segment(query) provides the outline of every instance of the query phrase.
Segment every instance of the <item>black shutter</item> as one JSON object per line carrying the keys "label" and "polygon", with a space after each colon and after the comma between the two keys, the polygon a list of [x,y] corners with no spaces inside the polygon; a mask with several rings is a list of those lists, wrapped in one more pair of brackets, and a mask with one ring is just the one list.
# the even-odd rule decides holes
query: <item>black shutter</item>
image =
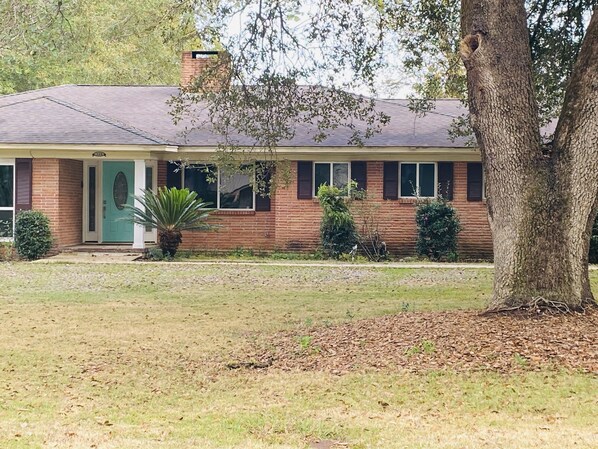
{"label": "black shutter", "polygon": [[483,188],[482,175],[483,177],[482,164],[480,163],[467,163],[467,197],[468,201],[482,201],[483,197]]}
{"label": "black shutter", "polygon": [[297,199],[310,199],[313,197],[312,188],[312,161],[299,161],[297,169]]}
{"label": "black shutter", "polygon": [[438,162],[438,173],[439,195],[448,200],[451,201],[453,200],[453,186],[454,182],[453,171],[453,162]]}
{"label": "black shutter", "polygon": [[351,176],[352,180],[356,182],[358,190],[367,190],[367,162],[363,161],[352,161],[351,164]]}
{"label": "black shutter", "polygon": [[269,166],[266,168],[264,168],[263,177],[264,188],[265,188],[264,196],[260,193],[256,193],[255,202],[255,211],[271,211],[270,184],[272,177],[272,173],[273,167]]}
{"label": "black shutter", "polygon": [[383,191],[383,199],[389,199],[394,200],[398,199],[398,162],[384,162],[384,168]]}
{"label": "black shutter", "polygon": [[16,181],[15,186],[15,211],[28,210],[32,209],[32,159],[16,159],[15,162]]}
{"label": "black shutter", "polygon": [[167,167],[167,180],[166,185],[168,188],[175,187],[178,189],[182,189],[182,172],[183,168],[180,164],[172,162],[168,162]]}

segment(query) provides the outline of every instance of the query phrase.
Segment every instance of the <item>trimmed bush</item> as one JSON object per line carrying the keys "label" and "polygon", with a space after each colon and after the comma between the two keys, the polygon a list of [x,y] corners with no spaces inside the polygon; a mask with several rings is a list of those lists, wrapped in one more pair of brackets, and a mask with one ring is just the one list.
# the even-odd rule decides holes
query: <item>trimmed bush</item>
{"label": "trimmed bush", "polygon": [[418,233],[416,249],[418,255],[427,257],[432,260],[442,260],[453,261],[458,258],[457,251],[457,238],[461,228],[459,219],[456,211],[446,199],[440,197],[432,200],[423,200],[418,203],[416,210],[416,221]]}
{"label": "trimmed bush", "polygon": [[323,215],[320,228],[320,233],[322,248],[325,255],[332,258],[339,258],[342,254],[346,254],[350,253],[358,242],[358,238],[354,219],[348,208],[346,201],[347,201],[346,191],[333,186],[322,185],[318,190],[317,197],[323,209]]}
{"label": "trimmed bush", "polygon": [[41,212],[32,210],[19,212],[16,217],[15,227],[14,244],[16,250],[20,257],[30,260],[36,260],[46,255],[52,247],[52,239],[49,221],[47,217]]}

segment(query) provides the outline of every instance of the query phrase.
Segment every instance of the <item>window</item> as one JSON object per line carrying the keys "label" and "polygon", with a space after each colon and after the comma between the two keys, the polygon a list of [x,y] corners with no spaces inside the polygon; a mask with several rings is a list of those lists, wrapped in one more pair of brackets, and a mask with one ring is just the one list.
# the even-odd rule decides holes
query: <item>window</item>
{"label": "window", "polygon": [[346,187],[350,178],[350,164],[348,163],[324,162],[326,163],[316,162],[314,165],[314,177],[313,196],[317,195],[318,188],[322,185],[333,185],[341,189]]}
{"label": "window", "polygon": [[481,201],[486,198],[485,183],[482,164],[478,162],[474,162],[470,163],[467,163],[467,201]]}
{"label": "window", "polygon": [[401,163],[399,169],[400,183],[400,197],[435,197],[437,185],[436,163]]}
{"label": "window", "polygon": [[254,209],[254,193],[250,178],[247,173],[240,173],[236,172],[228,173],[224,170],[220,169],[218,178],[219,196],[218,208],[223,209]]}
{"label": "window", "polygon": [[14,162],[4,162],[0,161],[0,239],[7,239],[13,237],[14,219]]}
{"label": "window", "polygon": [[251,181],[249,174],[236,172],[229,173],[225,170],[209,164],[195,164],[185,168],[183,185],[193,191],[197,192],[198,196],[206,202],[210,202],[210,207],[214,207],[220,209],[239,209],[254,210],[255,197]]}
{"label": "window", "polygon": [[217,176],[217,172],[214,166],[202,164],[188,165],[184,170],[184,187],[196,192],[203,201],[210,203],[209,207],[217,207],[217,184],[213,181]]}

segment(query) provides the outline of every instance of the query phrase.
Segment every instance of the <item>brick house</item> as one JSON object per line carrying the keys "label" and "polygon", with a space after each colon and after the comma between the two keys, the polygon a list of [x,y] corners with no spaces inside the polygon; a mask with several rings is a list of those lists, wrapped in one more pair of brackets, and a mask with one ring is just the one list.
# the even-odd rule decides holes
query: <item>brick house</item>
{"label": "brick house", "polygon": [[[184,236],[183,248],[202,250],[228,250],[241,247],[262,250],[309,251],[317,248],[321,209],[314,197],[315,189],[322,183],[344,184],[351,178],[379,205],[382,235],[392,255],[413,254],[415,242],[414,186],[424,198],[435,196],[442,188],[458,210],[463,229],[458,241],[461,256],[472,258],[489,258],[493,251],[483,192],[482,172],[479,151],[467,145],[465,139],[449,140],[448,130],[452,122],[464,112],[458,100],[440,100],[433,111],[421,118],[410,111],[405,100],[379,100],[376,107],[392,117],[382,133],[368,140],[363,148],[348,145],[344,130],[335,131],[326,141],[319,143],[299,132],[292,141],[283,143],[277,150],[278,158],[290,161],[292,181],[265,199],[254,193],[247,174],[227,174],[215,168],[217,182],[209,182],[204,171],[192,166],[180,171],[172,161],[183,160],[199,164],[211,164],[220,138],[208,129],[196,130],[183,136],[180,127],[173,124],[167,102],[179,89],[167,86],[105,86],[65,85],[0,97],[0,222],[0,239],[10,239],[16,211],[32,208],[43,211],[50,219],[57,247],[62,248],[83,243],[117,243],[139,248],[156,241],[156,233],[118,219],[126,213],[121,204],[133,202],[131,194],[163,185],[189,186],[217,206],[218,232],[192,232]],[[183,83],[199,72],[212,52],[185,52],[182,66]]]}

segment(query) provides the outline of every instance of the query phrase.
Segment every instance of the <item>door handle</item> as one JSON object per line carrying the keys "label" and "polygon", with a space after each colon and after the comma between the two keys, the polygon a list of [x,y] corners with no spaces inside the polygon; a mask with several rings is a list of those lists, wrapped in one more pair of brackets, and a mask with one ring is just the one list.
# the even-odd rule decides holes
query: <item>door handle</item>
{"label": "door handle", "polygon": [[103,219],[107,218],[106,217],[106,207],[104,204],[103,209]]}

